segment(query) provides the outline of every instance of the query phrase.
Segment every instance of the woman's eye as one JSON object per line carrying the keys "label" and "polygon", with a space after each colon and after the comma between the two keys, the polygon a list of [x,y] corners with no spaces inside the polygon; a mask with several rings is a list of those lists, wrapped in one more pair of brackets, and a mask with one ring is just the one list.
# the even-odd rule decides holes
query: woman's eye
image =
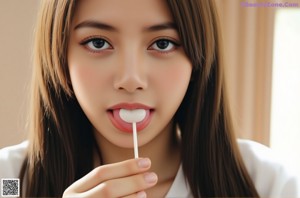
{"label": "woman's eye", "polygon": [[165,39],[161,39],[156,41],[155,41],[150,48],[151,49],[156,50],[161,52],[165,52],[172,51],[176,46],[177,45],[173,42],[169,40]]}
{"label": "woman's eye", "polygon": [[100,38],[94,38],[90,39],[82,43],[82,45],[86,46],[89,49],[93,51],[99,51],[103,50],[110,49],[112,48],[110,44],[105,40]]}

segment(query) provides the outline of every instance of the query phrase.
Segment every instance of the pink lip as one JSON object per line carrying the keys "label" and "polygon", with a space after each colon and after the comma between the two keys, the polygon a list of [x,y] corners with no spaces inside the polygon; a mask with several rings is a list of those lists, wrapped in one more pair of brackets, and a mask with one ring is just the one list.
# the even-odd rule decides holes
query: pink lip
{"label": "pink lip", "polygon": [[108,116],[114,126],[118,129],[124,132],[128,133],[132,133],[132,124],[124,121],[120,118],[119,113],[120,109],[126,109],[130,110],[137,109],[145,109],[146,111],[146,115],[145,119],[140,122],[137,123],[137,131],[140,131],[147,127],[151,120],[153,113],[154,109],[148,106],[138,103],[131,103],[133,104],[127,103],[120,103],[109,108],[107,112],[108,114]]}

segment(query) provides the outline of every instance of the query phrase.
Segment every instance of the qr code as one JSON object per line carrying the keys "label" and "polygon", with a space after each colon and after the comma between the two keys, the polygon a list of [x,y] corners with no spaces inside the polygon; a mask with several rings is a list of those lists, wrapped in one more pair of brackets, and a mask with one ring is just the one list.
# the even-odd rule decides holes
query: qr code
{"label": "qr code", "polygon": [[1,196],[4,197],[19,197],[20,195],[20,186],[19,181],[21,180],[14,178],[7,178],[5,179],[1,179]]}

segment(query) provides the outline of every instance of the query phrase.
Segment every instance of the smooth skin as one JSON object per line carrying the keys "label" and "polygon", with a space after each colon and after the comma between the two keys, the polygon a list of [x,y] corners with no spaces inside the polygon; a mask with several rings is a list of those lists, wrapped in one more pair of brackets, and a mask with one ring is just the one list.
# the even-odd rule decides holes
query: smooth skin
{"label": "smooth skin", "polygon": [[[180,165],[180,140],[174,142],[171,135],[175,133],[173,126],[173,117],[182,101],[190,81],[192,66],[182,47],[178,33],[173,23],[173,18],[164,0],[81,0],[78,3],[72,23],[68,51],[68,64],[72,86],[76,97],[82,109],[94,127],[94,133],[101,155],[101,164],[98,154],[94,153],[94,163],[95,169],[87,175],[74,183],[64,192],[64,197],[146,197],[164,197],[171,187]],[[149,163],[141,163],[146,165],[139,168],[138,164],[143,158],[127,160],[133,158],[133,141],[132,134],[123,132],[118,129],[113,125],[108,116],[108,108],[121,103],[137,103],[152,107],[153,115],[149,125],[138,133],[139,155],[146,158]]]}
{"label": "smooth skin", "polygon": [[[88,174],[82,178],[71,185],[64,193],[64,197],[124,197],[124,195],[129,195],[127,197],[146,197],[144,190],[153,186],[157,183],[157,178],[156,174],[149,172],[145,172],[148,171],[151,165],[151,161],[147,158],[135,159],[128,160],[113,164],[100,166],[96,168]],[[138,192],[133,194],[132,192]]]}

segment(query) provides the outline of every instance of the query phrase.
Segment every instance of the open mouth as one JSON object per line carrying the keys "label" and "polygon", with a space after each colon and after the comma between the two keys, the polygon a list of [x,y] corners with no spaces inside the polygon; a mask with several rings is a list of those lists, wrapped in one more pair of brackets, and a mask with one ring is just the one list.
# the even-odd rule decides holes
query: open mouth
{"label": "open mouth", "polygon": [[149,107],[145,108],[137,107],[136,108],[130,107],[129,108],[123,107],[124,108],[119,107],[115,107],[107,110],[108,116],[114,126],[118,129],[123,132],[130,133],[132,133],[132,124],[124,121],[120,116],[120,109],[132,110],[137,109],[144,109],[146,113],[145,118],[141,121],[136,123],[137,130],[138,132],[141,131],[146,128],[149,124],[154,113],[154,109],[148,108]]}

